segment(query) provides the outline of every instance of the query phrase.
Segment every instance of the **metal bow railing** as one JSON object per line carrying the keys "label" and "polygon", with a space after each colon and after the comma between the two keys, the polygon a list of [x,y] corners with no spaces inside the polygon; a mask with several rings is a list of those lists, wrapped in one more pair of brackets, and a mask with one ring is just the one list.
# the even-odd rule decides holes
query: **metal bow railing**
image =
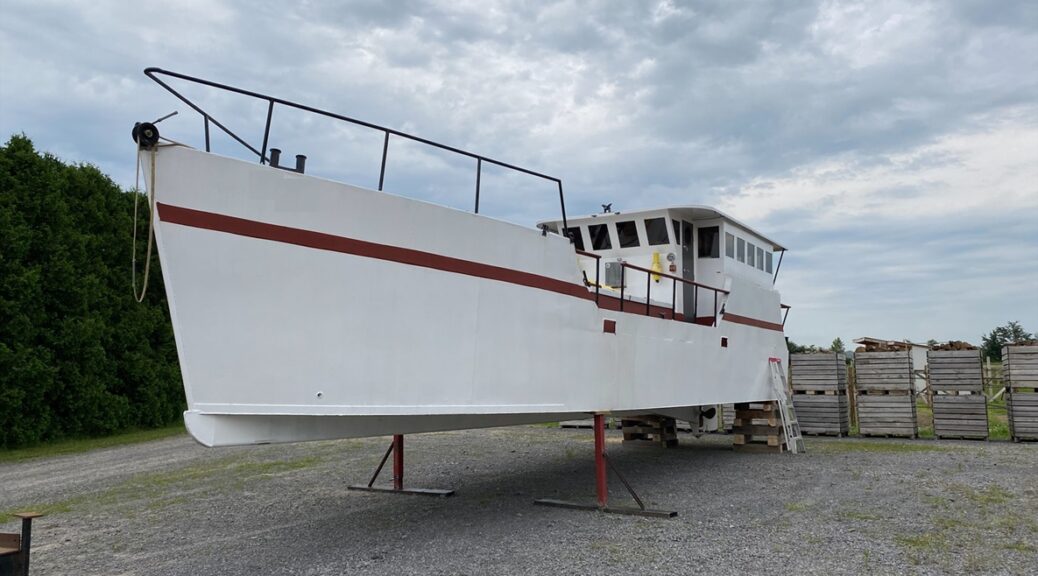
{"label": "metal bow railing", "polygon": [[[283,106],[311,113],[379,131],[384,134],[383,147],[380,166],[378,190],[383,190],[390,137],[398,137],[471,158],[476,160],[476,171],[474,213],[479,213],[482,166],[486,163],[557,183],[563,226],[568,227],[562,183],[561,179],[484,156],[372,123],[271,96],[195,77],[154,67],[145,68],[144,74],[175,96],[203,117],[206,152],[210,151],[210,124],[214,125],[258,157],[261,164],[267,164],[271,159],[268,155],[271,127],[275,106]],[[261,100],[268,103],[262,143],[258,149],[233,132],[197,104],[158,77],[165,76]]]}

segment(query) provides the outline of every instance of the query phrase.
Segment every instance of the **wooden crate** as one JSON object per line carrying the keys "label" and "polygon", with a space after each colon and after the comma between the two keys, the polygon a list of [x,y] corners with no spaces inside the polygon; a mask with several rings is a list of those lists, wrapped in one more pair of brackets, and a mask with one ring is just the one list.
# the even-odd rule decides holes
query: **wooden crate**
{"label": "wooden crate", "polygon": [[860,435],[917,437],[917,423],[911,355],[908,351],[891,352],[855,352],[855,401]]}
{"label": "wooden crate", "polygon": [[928,352],[927,373],[931,390],[948,392],[955,391],[981,392],[983,388],[983,377],[981,357],[979,350],[936,351],[932,350]]}
{"label": "wooden crate", "polygon": [[855,352],[855,383],[857,392],[874,390],[881,391],[887,391],[896,390],[911,391],[913,382],[912,363],[910,354],[907,350],[896,352]]}
{"label": "wooden crate", "polygon": [[836,391],[825,393],[795,391],[792,397],[798,422],[802,433],[810,435],[821,435],[844,436],[849,433],[849,404],[848,397],[845,391]]}
{"label": "wooden crate", "polygon": [[986,399],[982,392],[973,394],[934,394],[933,402],[934,434],[939,438],[988,439],[988,424]]}
{"label": "wooden crate", "polygon": [[777,402],[766,402],[734,404],[735,414],[732,431],[733,437],[733,447],[736,451],[749,452],[782,452],[786,450],[785,437]]}
{"label": "wooden crate", "polygon": [[625,445],[649,445],[665,447],[674,447],[678,445],[676,422],[674,418],[653,415],[636,418],[622,418],[623,441]]}
{"label": "wooden crate", "polygon": [[790,356],[791,378],[791,386],[794,391],[847,391],[847,366],[843,355],[836,353],[816,353],[814,354],[794,354]]}
{"label": "wooden crate", "polygon": [[986,439],[988,435],[988,424],[986,399],[983,393],[983,369],[979,350],[962,350],[938,351],[930,350],[928,354],[928,380],[932,395],[935,437],[942,438]]}
{"label": "wooden crate", "polygon": [[858,394],[856,398],[857,404],[859,427],[859,433],[864,436],[896,436],[912,438],[917,437],[917,418],[914,395],[911,391],[871,391]]}
{"label": "wooden crate", "polygon": [[1007,346],[1002,349],[1003,361],[1003,376],[1006,387],[1007,411],[1011,437],[1015,441],[1038,441],[1038,346]]}

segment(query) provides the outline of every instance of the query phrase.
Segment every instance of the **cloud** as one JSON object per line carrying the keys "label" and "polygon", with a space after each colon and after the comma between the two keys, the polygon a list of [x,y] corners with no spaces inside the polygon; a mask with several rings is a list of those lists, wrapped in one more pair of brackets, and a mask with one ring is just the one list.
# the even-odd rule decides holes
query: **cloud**
{"label": "cloud", "polygon": [[[144,66],[160,66],[309,104],[407,131],[563,178],[570,213],[588,213],[607,201],[622,209],[688,203],[716,204],[746,219],[793,247],[781,280],[787,299],[799,302],[789,329],[798,340],[825,344],[837,330],[847,340],[868,329],[880,337],[916,331],[938,338],[967,337],[1011,317],[1034,329],[1038,312],[1023,289],[1038,240],[1023,223],[1035,217],[1038,6],[1028,1],[944,3],[890,0],[875,2],[573,1],[401,2],[313,0],[296,4],[226,0],[33,2],[6,0],[0,26],[0,138],[21,131],[64,159],[95,163],[125,186],[133,182],[132,123],[181,110],[161,126],[164,134],[201,147],[201,119],[141,75]],[[312,173],[376,187],[382,135],[276,109],[271,140],[290,155],[307,153]],[[473,203],[474,163],[393,140],[387,168],[386,189],[466,209]],[[481,206],[492,214],[528,224],[557,214],[557,192],[551,185],[488,168]],[[226,124],[259,147],[265,104],[184,88]],[[248,154],[224,136],[213,133],[214,151],[248,159]],[[936,301],[955,293],[969,295],[969,304]],[[863,302],[856,312],[843,312],[847,299]]]}

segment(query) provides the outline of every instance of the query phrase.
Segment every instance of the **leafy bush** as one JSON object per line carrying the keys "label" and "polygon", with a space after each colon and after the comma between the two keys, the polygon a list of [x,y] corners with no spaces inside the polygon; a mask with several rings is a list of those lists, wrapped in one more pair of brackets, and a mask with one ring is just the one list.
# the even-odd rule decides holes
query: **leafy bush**
{"label": "leafy bush", "polygon": [[[0,447],[15,447],[66,437],[103,435],[135,427],[159,427],[177,420],[185,404],[161,274],[155,259],[145,303],[137,304],[130,288],[131,234],[133,223],[133,192],[125,192],[93,166],[65,164],[53,156],[39,153],[28,138],[14,135],[0,150]],[[146,214],[141,214],[139,225],[146,230]]]}

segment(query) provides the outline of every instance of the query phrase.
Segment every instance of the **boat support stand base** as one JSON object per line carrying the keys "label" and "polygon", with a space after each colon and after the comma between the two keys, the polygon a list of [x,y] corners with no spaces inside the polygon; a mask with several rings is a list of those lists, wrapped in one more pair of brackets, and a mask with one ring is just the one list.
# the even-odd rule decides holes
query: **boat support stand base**
{"label": "boat support stand base", "polygon": [[[354,490],[362,492],[387,492],[393,494],[408,494],[414,496],[438,496],[442,498],[449,496],[454,496],[454,490],[443,490],[436,488],[404,488],[404,434],[394,434],[392,440],[372,478],[366,485],[358,484],[348,486],[346,490]],[[392,486],[375,486],[375,482],[389,458],[392,454]]]}
{"label": "boat support stand base", "polygon": [[[404,464],[404,446],[403,435],[394,435],[390,445],[370,480],[366,485],[348,485],[348,490],[424,496],[447,497],[454,495],[454,490],[421,488],[404,488],[403,484]],[[393,455],[393,486],[374,486],[375,482],[391,454]]]}
{"label": "boat support stand base", "polygon": [[[541,499],[533,501],[535,505],[549,506],[570,509],[596,511],[607,513],[662,518],[672,518],[677,516],[677,512],[647,508],[637,494],[619,471],[608,458],[605,448],[604,415],[594,414],[595,461],[597,504],[585,504],[552,499]],[[612,507],[608,506],[607,464],[617,476],[638,505],[638,508],[624,507]]]}

